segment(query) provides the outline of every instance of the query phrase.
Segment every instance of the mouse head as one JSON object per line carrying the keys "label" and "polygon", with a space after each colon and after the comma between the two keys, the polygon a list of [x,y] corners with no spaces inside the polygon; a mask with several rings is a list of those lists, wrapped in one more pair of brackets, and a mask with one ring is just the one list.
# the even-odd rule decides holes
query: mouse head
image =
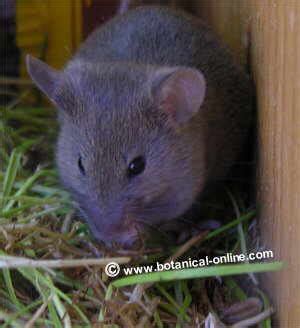
{"label": "mouse head", "polygon": [[65,186],[69,189],[96,238],[107,243],[116,242],[125,245],[131,245],[145,229],[177,217],[187,210],[204,184],[203,166],[205,154],[195,150],[195,143],[201,149],[201,141],[190,142],[189,125],[193,118],[201,109],[205,93],[205,81],[203,76],[198,70],[182,67],[159,67],[113,63],[107,64],[86,63],[75,59],[60,73],[39,60],[28,56],[27,63],[28,70],[33,80],[58,108],[60,127],[57,150],[57,162],[61,178]]}

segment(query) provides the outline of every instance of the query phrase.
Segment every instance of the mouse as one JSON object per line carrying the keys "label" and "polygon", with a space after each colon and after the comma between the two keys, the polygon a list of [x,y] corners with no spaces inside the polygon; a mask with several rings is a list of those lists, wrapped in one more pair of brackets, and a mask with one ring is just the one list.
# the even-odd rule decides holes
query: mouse
{"label": "mouse", "polygon": [[198,18],[179,10],[161,6],[141,6],[117,15],[94,31],[82,44],[62,70],[55,69],[39,59],[27,55],[26,61],[29,74],[36,85],[50,100],[57,109],[60,126],[56,150],[57,167],[62,184],[71,194],[75,203],[86,221],[95,239],[109,245],[116,243],[124,247],[132,247],[149,227],[158,227],[179,217],[189,210],[199,195],[218,178],[225,176],[243,148],[251,125],[253,90],[251,79],[236,62],[228,49],[205,23]]}

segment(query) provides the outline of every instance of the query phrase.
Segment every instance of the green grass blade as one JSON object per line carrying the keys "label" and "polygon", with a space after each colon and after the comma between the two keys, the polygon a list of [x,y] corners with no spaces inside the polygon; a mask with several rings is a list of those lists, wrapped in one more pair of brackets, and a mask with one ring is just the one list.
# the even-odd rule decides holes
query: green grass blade
{"label": "green grass blade", "polygon": [[125,277],[112,282],[112,286],[117,288],[131,285],[148,283],[152,283],[164,281],[168,281],[186,279],[190,279],[210,277],[219,276],[224,276],[248,273],[253,272],[260,272],[277,271],[283,268],[283,262],[272,262],[270,263],[261,263],[245,264],[225,265],[221,265],[201,268],[197,268],[178,270],[159,272],[152,272],[154,273],[136,275]]}
{"label": "green grass blade", "polygon": [[[30,176],[18,190],[15,194],[14,196],[17,197],[21,196],[27,192],[31,187],[37,179],[48,174],[48,171],[44,170],[41,170],[36,172],[31,176]],[[15,203],[15,200],[10,200],[3,210],[3,212],[5,212],[12,208]]]}
{"label": "green grass blade", "polygon": [[229,289],[231,295],[240,301],[244,301],[248,298],[246,294],[239,286],[236,282],[234,278],[230,277],[226,277],[224,280],[226,285]]}
{"label": "green grass blade", "polygon": [[21,154],[16,148],[11,153],[7,169],[4,177],[2,193],[1,207],[2,209],[5,204],[5,197],[8,197],[10,194],[14,184],[18,169],[20,168]]}
{"label": "green grass blade", "polygon": [[[257,293],[259,294],[263,301],[264,310],[265,310],[270,307],[270,302],[267,297],[261,290],[257,289]],[[260,327],[265,328],[272,328],[271,318],[269,317],[268,316],[260,325]]]}
{"label": "green grass blade", "polygon": [[6,328],[11,326],[12,322],[17,319],[21,316],[27,313],[36,308],[40,305],[41,305],[42,301],[43,300],[38,300],[34,302],[33,302],[30,304],[26,306],[25,306],[20,310],[12,316],[11,317],[10,319],[6,321],[2,328]]}
{"label": "green grass blade", "polygon": [[236,226],[241,223],[246,221],[254,217],[257,211],[253,210],[243,215],[239,218],[234,220],[223,226],[215,230],[214,230],[207,234],[203,241],[206,241],[217,236],[218,235]]}
{"label": "green grass blade", "polygon": [[63,327],[61,322],[60,321],[59,317],[54,305],[53,301],[52,301],[48,303],[49,317],[49,318],[54,326],[56,328],[61,328]]}
{"label": "green grass blade", "polygon": [[4,279],[7,289],[9,295],[12,302],[18,309],[22,309],[22,306],[15,293],[14,287],[12,281],[10,271],[9,269],[2,269],[2,271]]}
{"label": "green grass blade", "polygon": [[170,304],[170,305],[174,307],[174,310],[179,316],[181,318],[188,322],[190,321],[190,317],[183,312],[181,306],[177,304],[176,300],[168,293],[164,287],[159,284],[155,285],[155,286],[163,296],[167,299]]}

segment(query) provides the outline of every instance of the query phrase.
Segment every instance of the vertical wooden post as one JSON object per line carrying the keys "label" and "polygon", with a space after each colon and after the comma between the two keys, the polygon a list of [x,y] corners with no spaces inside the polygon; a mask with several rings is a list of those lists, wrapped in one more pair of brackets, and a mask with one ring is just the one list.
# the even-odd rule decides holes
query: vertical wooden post
{"label": "vertical wooden post", "polygon": [[251,69],[253,73],[257,92],[258,116],[258,158],[258,187],[257,194],[261,229],[262,235],[261,244],[274,251],[275,259],[286,262],[286,267],[282,272],[263,275],[263,285],[268,291],[274,303],[277,312],[275,322],[281,327],[298,327],[300,319],[300,0],[285,0],[250,0],[246,1],[234,0],[203,0],[197,6],[198,15],[208,20],[219,35],[228,43],[242,63],[245,63],[247,47],[250,47],[251,59]]}
{"label": "vertical wooden post", "polygon": [[252,26],[253,30],[253,64],[257,86],[259,118],[259,172],[258,203],[260,207],[260,219],[264,243],[273,249],[277,258],[286,262],[286,269],[277,275],[268,274],[264,281],[274,299],[277,309],[277,319],[281,327],[299,327],[300,314],[300,155],[300,1],[277,1],[267,6],[258,1],[255,9],[257,13]]}

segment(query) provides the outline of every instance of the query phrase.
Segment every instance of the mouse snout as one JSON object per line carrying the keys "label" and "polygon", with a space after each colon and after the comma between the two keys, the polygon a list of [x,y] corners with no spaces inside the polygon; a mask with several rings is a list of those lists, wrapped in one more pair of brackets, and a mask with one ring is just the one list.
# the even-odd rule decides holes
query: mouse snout
{"label": "mouse snout", "polygon": [[123,217],[115,223],[109,222],[110,218],[106,218],[107,221],[105,225],[97,226],[96,231],[93,231],[94,237],[98,240],[103,242],[107,244],[117,244],[121,246],[126,248],[130,248],[134,246],[138,240],[140,235],[140,229],[137,223],[134,218],[126,216],[128,217]]}
{"label": "mouse snout", "polygon": [[139,230],[140,230],[136,221],[133,217],[127,215],[122,221],[121,226],[117,227],[115,233],[116,233],[116,237],[114,239],[115,242],[125,247],[131,247],[136,243],[139,238]]}
{"label": "mouse snout", "polygon": [[135,243],[139,240],[141,229],[137,215],[134,214],[131,207],[127,206],[111,206],[106,210],[102,209],[94,203],[90,203],[85,208],[85,216],[90,226],[93,235],[95,239],[108,245],[115,244],[121,245],[123,247],[133,247]]}
{"label": "mouse snout", "polygon": [[119,236],[117,238],[117,243],[126,248],[131,248],[137,243],[139,239],[139,235],[137,231],[138,230],[128,230],[121,232]]}
{"label": "mouse snout", "polygon": [[126,248],[130,248],[134,246],[138,240],[139,238],[139,234],[138,229],[134,226],[129,226],[121,225],[123,226],[113,227],[107,227],[105,230],[100,228],[92,231],[93,235],[97,241],[102,242],[104,242],[106,245],[111,246],[112,244],[116,244]]}

